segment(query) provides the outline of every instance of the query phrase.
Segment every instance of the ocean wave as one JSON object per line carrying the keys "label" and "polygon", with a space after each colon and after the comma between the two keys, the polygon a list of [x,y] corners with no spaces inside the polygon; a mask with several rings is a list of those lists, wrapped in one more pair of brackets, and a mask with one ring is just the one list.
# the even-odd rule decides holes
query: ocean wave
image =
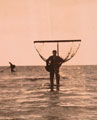
{"label": "ocean wave", "polygon": [[[20,76],[15,77],[13,76],[7,76],[0,78],[3,80],[29,80],[33,81],[40,80],[49,80],[51,78],[47,77],[38,77],[34,76],[36,77],[31,76],[33,77]],[[62,79],[68,79],[68,77],[60,76]]]}
{"label": "ocean wave", "polygon": [[[29,80],[33,81],[40,80],[49,80],[51,78],[47,77],[21,77],[19,78],[18,76],[17,78],[13,78],[11,79],[18,80]],[[61,76],[62,79],[68,79],[68,77],[63,77]]]}
{"label": "ocean wave", "polygon": [[49,78],[45,77],[14,77],[16,78],[12,77],[14,78],[10,78],[10,80],[20,80],[18,81],[23,80],[35,81],[38,80],[49,80]]}
{"label": "ocean wave", "polygon": [[33,81],[36,80],[34,81],[39,80],[49,80],[49,78],[41,77],[36,77],[34,78],[24,78],[24,80],[31,80]]}

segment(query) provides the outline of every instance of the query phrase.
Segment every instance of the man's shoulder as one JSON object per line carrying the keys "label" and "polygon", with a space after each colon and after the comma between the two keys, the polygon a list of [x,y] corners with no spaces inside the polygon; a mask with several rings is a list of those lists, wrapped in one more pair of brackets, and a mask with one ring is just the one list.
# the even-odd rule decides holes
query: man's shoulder
{"label": "man's shoulder", "polygon": [[49,56],[47,60],[49,60],[53,58],[53,56]]}
{"label": "man's shoulder", "polygon": [[57,58],[61,58],[62,59],[60,56],[56,56]]}
{"label": "man's shoulder", "polygon": [[59,56],[57,56],[57,59],[62,60],[64,59]]}
{"label": "man's shoulder", "polygon": [[53,58],[53,56],[49,56],[49,58]]}

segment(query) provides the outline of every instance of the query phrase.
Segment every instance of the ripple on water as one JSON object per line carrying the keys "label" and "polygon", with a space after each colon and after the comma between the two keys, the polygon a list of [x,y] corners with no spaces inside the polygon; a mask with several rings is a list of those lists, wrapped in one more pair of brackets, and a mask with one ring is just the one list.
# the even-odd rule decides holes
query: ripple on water
{"label": "ripple on water", "polygon": [[[36,69],[39,71],[39,68],[33,68],[33,70],[28,72],[19,68],[20,72],[15,74],[11,75],[11,73],[8,73],[7,76],[2,76],[7,74],[4,73],[0,75],[2,79],[0,81],[0,120],[96,120],[97,118],[97,91],[96,82],[97,84],[96,78],[96,74],[97,70],[95,69],[95,74],[94,76],[94,72],[89,72],[92,70],[90,69],[94,70],[94,68],[88,67],[79,67],[74,66],[70,67],[66,67],[62,68],[62,72],[63,78],[61,76],[61,81],[60,92],[56,91],[56,86],[54,88],[55,90],[51,93],[48,85],[49,83],[47,73],[41,69],[39,75],[43,74],[37,78],[35,70]],[[35,76],[35,81],[33,79]]]}

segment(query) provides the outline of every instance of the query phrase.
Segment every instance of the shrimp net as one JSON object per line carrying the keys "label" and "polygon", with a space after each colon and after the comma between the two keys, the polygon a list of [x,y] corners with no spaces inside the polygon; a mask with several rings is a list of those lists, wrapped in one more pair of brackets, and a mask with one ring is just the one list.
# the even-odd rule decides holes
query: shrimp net
{"label": "shrimp net", "polygon": [[48,40],[50,41],[46,40],[44,41],[34,41],[35,46],[36,50],[41,58],[42,58],[45,62],[47,58],[52,55],[52,51],[55,50],[57,51],[57,55],[64,59],[66,63],[69,59],[70,60],[73,56],[74,57],[78,50],[80,46],[81,40]]}

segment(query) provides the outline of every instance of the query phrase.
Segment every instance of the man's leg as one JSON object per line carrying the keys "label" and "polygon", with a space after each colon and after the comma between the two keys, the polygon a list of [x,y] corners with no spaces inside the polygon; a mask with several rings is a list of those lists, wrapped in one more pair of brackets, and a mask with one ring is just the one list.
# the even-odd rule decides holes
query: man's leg
{"label": "man's leg", "polygon": [[52,70],[50,73],[50,79],[51,91],[53,91],[54,83],[54,72]]}
{"label": "man's leg", "polygon": [[11,68],[11,72],[15,72],[13,68]]}
{"label": "man's leg", "polygon": [[13,72],[13,69],[11,67],[11,72]]}
{"label": "man's leg", "polygon": [[56,72],[56,82],[58,86],[60,83],[60,77],[59,72]]}
{"label": "man's leg", "polygon": [[57,90],[59,90],[60,80],[59,70],[58,72],[57,70],[56,75],[56,81],[57,87],[56,85]]}

